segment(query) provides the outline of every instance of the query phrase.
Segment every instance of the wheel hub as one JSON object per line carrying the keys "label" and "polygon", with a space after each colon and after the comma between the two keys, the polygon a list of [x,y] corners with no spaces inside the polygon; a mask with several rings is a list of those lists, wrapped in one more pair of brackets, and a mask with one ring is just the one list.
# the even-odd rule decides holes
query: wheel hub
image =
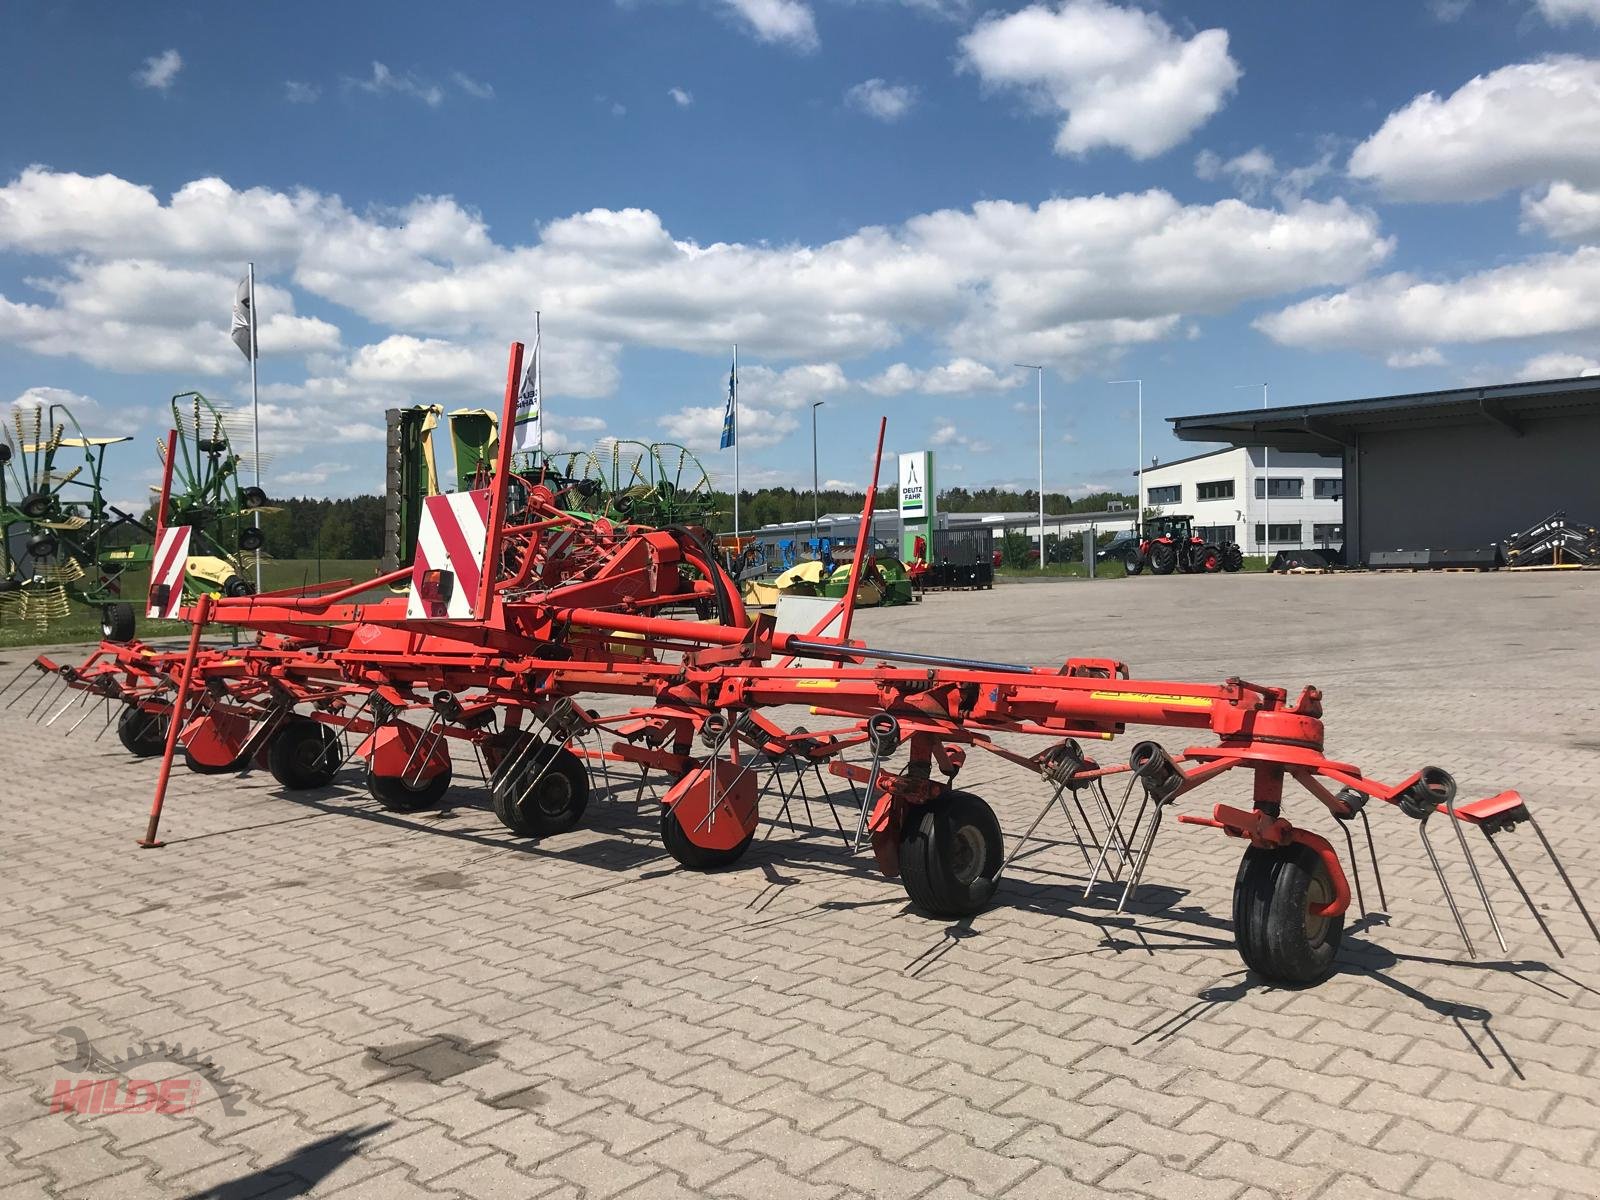
{"label": "wheel hub", "polygon": [[978,877],[984,858],[984,840],[980,830],[971,825],[964,825],[955,831],[954,845],[952,849],[951,870],[956,880],[963,885],[971,884]]}

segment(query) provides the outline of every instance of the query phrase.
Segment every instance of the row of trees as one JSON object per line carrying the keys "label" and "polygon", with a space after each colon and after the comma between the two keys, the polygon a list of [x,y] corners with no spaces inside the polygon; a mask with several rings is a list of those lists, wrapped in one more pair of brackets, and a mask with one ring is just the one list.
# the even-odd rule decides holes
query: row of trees
{"label": "row of trees", "polygon": [[[274,501],[274,508],[260,517],[268,551],[274,558],[377,559],[382,553],[383,497],[372,495],[337,499],[297,498]],[[792,488],[766,488],[741,493],[741,524],[747,529],[769,524],[810,520],[814,509],[811,492]],[[957,487],[940,493],[938,504],[943,512],[1032,512],[1038,508],[1037,493],[986,489],[969,490]],[[1062,493],[1045,493],[1046,513],[1102,510],[1114,499],[1132,504],[1132,498],[1109,493],[1087,495],[1075,501]],[[817,496],[817,512],[859,512],[865,498],[862,492],[828,490]],[[732,529],[732,496],[718,493],[715,500],[719,515],[713,522],[714,531],[721,532]],[[878,505],[889,508],[897,504],[897,489],[892,486],[879,493]]]}

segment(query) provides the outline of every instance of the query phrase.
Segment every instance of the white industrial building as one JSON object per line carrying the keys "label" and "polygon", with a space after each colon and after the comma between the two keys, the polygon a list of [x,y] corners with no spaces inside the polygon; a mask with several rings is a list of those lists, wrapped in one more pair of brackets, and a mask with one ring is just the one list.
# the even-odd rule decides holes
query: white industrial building
{"label": "white industrial building", "polygon": [[1248,555],[1297,548],[1338,548],[1344,543],[1342,459],[1308,452],[1267,451],[1258,446],[1219,450],[1146,468],[1143,473],[1144,506],[1167,515],[1191,515],[1198,534],[1213,542],[1236,541]]}

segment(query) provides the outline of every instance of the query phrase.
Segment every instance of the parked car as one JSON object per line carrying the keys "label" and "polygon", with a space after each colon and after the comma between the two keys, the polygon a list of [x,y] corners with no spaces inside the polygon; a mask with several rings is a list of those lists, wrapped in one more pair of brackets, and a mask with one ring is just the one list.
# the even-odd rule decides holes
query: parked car
{"label": "parked car", "polygon": [[1096,551],[1096,562],[1117,561],[1125,561],[1129,551],[1138,547],[1140,540],[1138,532],[1132,529],[1117,532],[1105,546]]}

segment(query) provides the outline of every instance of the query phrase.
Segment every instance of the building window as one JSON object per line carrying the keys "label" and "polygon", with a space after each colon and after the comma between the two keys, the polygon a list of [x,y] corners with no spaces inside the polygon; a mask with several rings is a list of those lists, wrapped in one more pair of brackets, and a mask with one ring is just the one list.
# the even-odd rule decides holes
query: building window
{"label": "building window", "polygon": [[1344,540],[1343,525],[1338,523],[1315,523],[1314,528],[1314,541],[1319,545],[1324,545],[1338,543],[1342,544]]}
{"label": "building window", "polygon": [[1303,478],[1271,476],[1269,480],[1259,476],[1255,480],[1255,498],[1260,499],[1269,498],[1264,486],[1270,481],[1270,499],[1299,499],[1303,495]]}
{"label": "building window", "polygon": [[1195,528],[1195,534],[1207,542],[1218,545],[1235,542],[1235,525],[1219,525],[1217,526],[1199,526]]}
{"label": "building window", "polygon": [[[1288,523],[1284,524],[1274,523],[1271,527],[1271,544],[1300,546],[1302,526],[1298,523]],[[1264,542],[1264,526],[1258,522],[1255,526],[1255,539],[1258,546]]]}
{"label": "building window", "polygon": [[1233,480],[1203,482],[1197,483],[1197,497],[1199,501],[1232,499],[1235,495],[1235,484]]}
{"label": "building window", "polygon": [[1181,503],[1182,497],[1182,484],[1175,484],[1161,487],[1154,487],[1147,489],[1147,504],[1154,506],[1159,505]]}
{"label": "building window", "polygon": [[1314,483],[1314,499],[1341,499],[1343,492],[1343,483],[1342,478],[1315,478]]}

